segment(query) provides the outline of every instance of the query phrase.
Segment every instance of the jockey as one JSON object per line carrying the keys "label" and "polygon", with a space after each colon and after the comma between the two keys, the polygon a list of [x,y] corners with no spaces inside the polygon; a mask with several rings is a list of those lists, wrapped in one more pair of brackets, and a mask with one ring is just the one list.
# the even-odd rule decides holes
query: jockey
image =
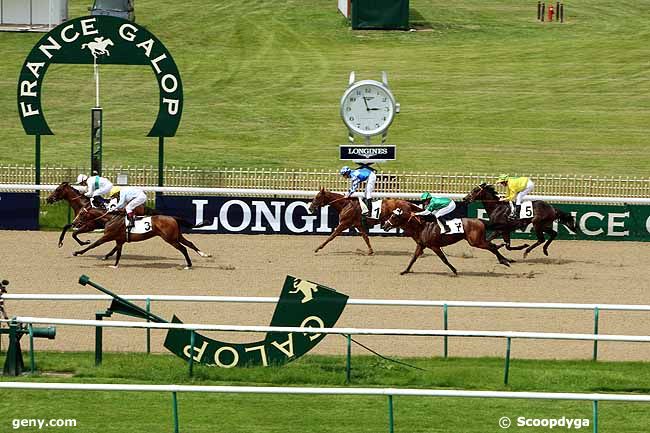
{"label": "jockey", "polygon": [[110,196],[120,198],[116,206],[116,210],[125,208],[129,223],[127,227],[130,230],[135,224],[135,211],[137,207],[145,204],[147,197],[142,189],[135,187],[122,187],[114,186],[110,192]]}
{"label": "jockey", "polygon": [[376,175],[374,171],[367,167],[362,167],[352,171],[348,166],[345,166],[340,169],[339,174],[344,177],[350,179],[350,188],[345,198],[349,198],[356,190],[361,182],[366,181],[364,200],[366,208],[363,214],[369,218],[372,207],[371,200],[371,195],[374,189],[376,179]]}
{"label": "jockey", "polygon": [[106,178],[97,175],[89,177],[84,174],[79,174],[77,181],[77,185],[87,185],[87,191],[84,195],[89,198],[93,207],[99,207],[99,205],[103,200],[103,195],[108,195],[114,185]]}
{"label": "jockey", "polygon": [[[511,209],[511,213],[508,218],[513,221],[518,220],[522,202],[527,195],[531,193],[534,187],[534,183],[527,177],[512,177],[506,174],[502,174],[497,178],[497,183],[507,187],[507,195],[500,200],[510,202]],[[516,202],[513,208],[512,202]]]}
{"label": "jockey", "polygon": [[421,194],[420,198],[423,202],[424,210],[416,213],[414,215],[425,216],[433,215],[440,223],[441,234],[445,233],[446,229],[444,223],[448,218],[442,218],[455,210],[456,206],[455,202],[449,198],[439,197],[434,197],[430,192],[425,192]]}

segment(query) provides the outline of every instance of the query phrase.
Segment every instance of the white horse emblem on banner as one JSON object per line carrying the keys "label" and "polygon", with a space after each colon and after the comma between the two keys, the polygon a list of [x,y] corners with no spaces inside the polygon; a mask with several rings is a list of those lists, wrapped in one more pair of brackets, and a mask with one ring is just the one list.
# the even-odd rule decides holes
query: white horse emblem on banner
{"label": "white horse emblem on banner", "polygon": [[104,37],[96,37],[93,42],[82,44],[81,49],[88,48],[95,59],[99,56],[104,55],[111,56],[107,48],[109,46],[115,46],[111,39],[104,39]]}

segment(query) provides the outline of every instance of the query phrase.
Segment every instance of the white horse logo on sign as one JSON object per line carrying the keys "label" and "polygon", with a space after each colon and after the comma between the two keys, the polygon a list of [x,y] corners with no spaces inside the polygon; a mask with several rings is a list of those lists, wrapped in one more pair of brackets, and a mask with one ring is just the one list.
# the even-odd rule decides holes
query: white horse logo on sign
{"label": "white horse logo on sign", "polygon": [[81,49],[88,48],[95,59],[102,55],[110,56],[110,53],[107,48],[109,46],[115,46],[111,39],[106,39],[103,37],[96,37],[93,42],[82,44]]}

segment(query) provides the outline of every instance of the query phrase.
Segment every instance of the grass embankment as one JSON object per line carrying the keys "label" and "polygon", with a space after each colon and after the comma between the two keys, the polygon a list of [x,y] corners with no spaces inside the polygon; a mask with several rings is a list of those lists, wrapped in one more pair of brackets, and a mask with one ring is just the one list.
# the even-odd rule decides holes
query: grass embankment
{"label": "grass embankment", "polygon": [[[425,372],[366,356],[353,356],[352,387],[395,387],[488,390],[569,392],[604,392],[647,393],[650,389],[650,371],[646,363],[569,361],[513,360],[510,373],[510,386],[503,385],[503,360],[491,358],[469,359],[405,359]],[[379,397],[196,394],[179,394],[180,431],[197,433],[217,431],[266,433],[288,431],[313,432],[387,432],[387,401]],[[103,367],[94,368],[92,353],[50,353],[37,353],[38,370],[44,374],[35,377],[25,376],[19,380],[107,383],[290,386],[345,386],[345,359],[341,357],[308,356],[285,366],[274,368],[244,368],[227,370],[197,366],[193,378],[189,378],[186,364],[171,355],[105,354]],[[155,393],[60,392],[10,391],[0,402],[0,431],[8,431],[13,418],[77,418],[79,432],[133,432],[172,431],[171,395]],[[452,432],[483,433],[504,431],[496,424],[502,416],[510,417],[592,419],[592,404],[587,402],[405,397],[395,398],[395,428],[397,432]],[[621,433],[646,431],[650,418],[650,408],[642,403],[600,403],[599,431]],[[512,426],[513,432],[522,429]]]}
{"label": "grass embankment", "polygon": [[[350,71],[355,70],[358,78],[379,78],[381,69],[389,72],[390,83],[403,108],[390,131],[389,141],[398,145],[398,162],[386,164],[385,168],[423,171],[563,173],[646,176],[650,158],[646,148],[650,133],[649,0],[623,1],[614,4],[577,0],[565,4],[566,24],[536,22],[536,2],[467,0],[451,2],[440,0],[411,0],[410,20],[418,32],[351,31],[333,2],[319,0],[187,2],[144,0],[137,4],[138,23],[152,31],[170,50],[181,72],[185,94],[184,116],[176,138],[167,140],[166,161],[170,166],[315,167],[334,169],[339,165],[337,149],[347,138],[337,110]],[[104,165],[156,164],[156,140],[144,137],[153,123],[159,96],[149,68],[106,66],[101,69],[102,103],[104,110]],[[43,163],[77,165],[89,162],[89,108],[95,103],[92,66],[54,65],[48,71],[42,94],[46,116],[55,135],[43,138]],[[33,163],[33,138],[25,136],[17,116],[16,93],[18,72],[25,58],[41,34],[0,33],[0,163]],[[70,0],[70,17],[86,15],[88,1]]]}

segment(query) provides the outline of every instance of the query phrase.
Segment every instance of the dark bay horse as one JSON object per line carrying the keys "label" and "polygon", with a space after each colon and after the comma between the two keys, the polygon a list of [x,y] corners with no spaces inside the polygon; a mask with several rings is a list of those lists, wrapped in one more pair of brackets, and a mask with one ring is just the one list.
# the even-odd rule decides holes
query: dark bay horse
{"label": "dark bay horse", "polygon": [[[501,233],[507,250],[519,250],[525,248],[524,258],[535,248],[546,241],[543,247],[543,253],[548,257],[548,247],[558,234],[553,228],[553,223],[557,220],[573,232],[577,232],[575,221],[573,216],[540,200],[533,200],[533,217],[512,221],[508,219],[511,209],[509,203],[501,200],[493,185],[482,183],[473,189],[463,200],[468,203],[475,201],[481,201],[489,217],[488,228],[495,231],[488,239],[492,240]],[[515,247],[510,246],[510,233],[518,229],[523,229],[531,222],[537,237],[537,242],[530,246],[526,244]],[[549,235],[549,239],[545,240],[545,233]]]}
{"label": "dark bay horse", "polygon": [[488,250],[496,256],[500,264],[510,266],[511,261],[500,254],[496,245],[486,240],[486,228],[483,221],[473,218],[462,218],[464,233],[454,234],[441,234],[437,222],[426,222],[411,212],[396,208],[390,215],[382,227],[385,231],[397,227],[405,229],[405,235],[410,237],[416,242],[416,249],[413,256],[406,269],[399,274],[403,275],[408,273],[415,262],[423,253],[426,248],[430,248],[457,276],[457,270],[450,263],[441,248],[458,242],[464,238],[472,247]]}
{"label": "dark bay horse", "polygon": [[151,216],[151,230],[143,234],[132,233],[127,237],[125,218],[123,213],[110,213],[94,208],[81,210],[72,225],[81,229],[87,225],[93,225],[97,221],[102,221],[104,225],[104,233],[102,237],[84,249],[74,252],[73,256],[78,256],[107,242],[115,241],[116,245],[103,259],[105,260],[116,254],[115,264],[111,267],[117,268],[120,260],[123,244],[129,242],[140,242],[158,236],[182,253],[186,261],[186,269],[190,269],[192,265],[186,246],[198,253],[202,257],[212,257],[197,248],[193,243],[184,237],[181,231],[181,226],[198,227],[192,225],[177,217],[158,215]]}
{"label": "dark bay horse", "polygon": [[384,222],[390,215],[393,210],[397,208],[413,211],[421,211],[422,209],[410,202],[404,200],[394,199],[383,199],[381,207],[381,211],[378,219],[367,218],[366,225],[362,220],[362,212],[359,201],[356,197],[348,198],[341,194],[335,193],[321,188],[310,204],[308,212],[313,213],[318,209],[325,206],[330,205],[336,210],[339,216],[339,223],[332,233],[315,251],[316,252],[323,248],[331,241],[345,230],[350,228],[354,228],[360,233],[368,248],[368,254],[372,255],[374,252],[370,243],[366,227],[370,227]]}
{"label": "dark bay horse", "polygon": [[[48,204],[52,204],[57,201],[64,200],[69,204],[73,211],[76,218],[82,208],[91,208],[90,199],[73,187],[67,182],[63,182],[48,196],[46,200]],[[99,223],[94,226],[87,225],[89,226],[83,230],[77,230],[73,231],[72,236],[78,243],[80,245],[86,245],[90,244],[90,241],[83,241],[78,238],[78,234],[90,232],[94,230],[103,228],[103,223],[101,226]],[[68,224],[64,226],[59,239],[58,247],[61,248],[63,244],[63,240],[66,233],[72,226],[72,224]]]}

